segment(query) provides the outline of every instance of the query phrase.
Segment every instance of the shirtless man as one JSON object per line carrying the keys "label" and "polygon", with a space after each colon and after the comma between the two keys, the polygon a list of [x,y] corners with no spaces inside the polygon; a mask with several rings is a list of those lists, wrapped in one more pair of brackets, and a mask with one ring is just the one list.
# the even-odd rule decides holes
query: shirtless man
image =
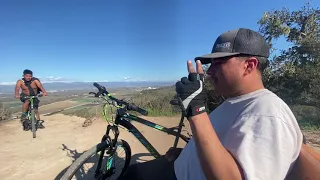
{"label": "shirtless man", "polygon": [[[33,72],[27,69],[23,71],[23,78],[18,80],[16,84],[15,91],[15,98],[20,98],[21,102],[23,102],[21,120],[22,126],[23,124],[23,129],[27,131],[28,130],[28,126],[25,122],[29,105],[29,101],[24,98],[26,96],[34,96],[40,93],[39,91],[42,91],[43,95],[47,97],[47,92],[46,92],[38,78],[34,77],[33,76]],[[34,107],[36,111],[36,117],[38,121],[39,122],[40,118],[40,113],[39,115],[38,106],[40,101],[37,97],[34,100]],[[39,123],[37,128],[44,128],[43,124]],[[20,95],[19,94],[20,88],[22,91]]]}

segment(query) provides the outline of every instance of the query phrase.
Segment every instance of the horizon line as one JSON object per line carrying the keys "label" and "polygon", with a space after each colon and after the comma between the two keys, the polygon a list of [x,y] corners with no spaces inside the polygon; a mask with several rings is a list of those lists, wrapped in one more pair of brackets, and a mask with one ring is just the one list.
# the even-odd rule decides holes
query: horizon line
{"label": "horizon line", "polygon": [[[95,83],[93,82],[102,83],[113,83],[122,82],[126,83],[135,82],[160,82],[158,83],[165,82],[174,82],[177,80],[132,80],[130,81],[126,80],[110,81],[105,81],[107,80],[103,81],[103,80],[101,81],[41,81],[42,84],[60,83]],[[9,85],[14,85],[17,83],[15,82],[0,82],[0,85],[7,86],[5,85],[11,86]]]}

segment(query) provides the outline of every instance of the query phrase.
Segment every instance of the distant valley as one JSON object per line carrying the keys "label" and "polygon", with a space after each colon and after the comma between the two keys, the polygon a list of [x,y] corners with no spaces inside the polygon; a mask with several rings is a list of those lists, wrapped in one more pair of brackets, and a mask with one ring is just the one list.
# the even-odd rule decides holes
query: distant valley
{"label": "distant valley", "polygon": [[[168,86],[172,86],[176,83],[174,82],[156,82],[142,81],[139,81],[135,82],[97,82],[100,84],[104,86],[108,89],[112,88],[139,88],[139,89],[143,88],[147,88],[151,89],[159,87]],[[94,85],[93,87],[93,82],[72,82],[68,83],[64,82],[53,82],[51,83],[43,83],[44,88],[48,91],[51,92],[67,91],[72,90],[84,90],[95,89]],[[14,92],[15,85],[0,85],[0,93],[3,94],[13,94]]]}

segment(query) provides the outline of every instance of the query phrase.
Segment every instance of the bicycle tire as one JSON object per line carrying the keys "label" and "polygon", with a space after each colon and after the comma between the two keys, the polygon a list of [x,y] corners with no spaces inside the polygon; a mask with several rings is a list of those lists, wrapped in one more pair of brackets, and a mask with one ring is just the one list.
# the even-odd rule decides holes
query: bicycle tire
{"label": "bicycle tire", "polygon": [[[90,149],[85,152],[71,164],[60,180],[70,180],[84,163],[93,155],[96,153],[106,149],[109,145],[107,142],[103,142],[94,146]],[[130,163],[131,157],[131,150],[130,146],[125,140],[119,139],[117,143],[117,147],[119,146],[123,146],[126,155],[125,160],[125,164],[123,168],[119,177],[122,176],[125,171],[128,167]]]}
{"label": "bicycle tire", "polygon": [[35,110],[33,110],[35,109],[31,110],[31,128],[33,136],[33,138],[36,138],[36,129],[35,114]]}

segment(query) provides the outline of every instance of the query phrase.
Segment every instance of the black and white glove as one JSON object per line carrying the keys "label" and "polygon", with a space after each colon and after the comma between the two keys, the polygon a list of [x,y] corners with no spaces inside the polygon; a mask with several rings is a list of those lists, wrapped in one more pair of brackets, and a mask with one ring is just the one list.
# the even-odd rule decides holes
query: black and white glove
{"label": "black and white glove", "polygon": [[186,116],[187,118],[206,112],[206,94],[204,91],[204,86],[203,84],[204,80],[204,76],[201,74],[194,73],[190,73],[187,79],[187,77],[180,78],[182,79],[176,83],[176,91],[178,95],[181,99],[184,107],[186,111]]}

